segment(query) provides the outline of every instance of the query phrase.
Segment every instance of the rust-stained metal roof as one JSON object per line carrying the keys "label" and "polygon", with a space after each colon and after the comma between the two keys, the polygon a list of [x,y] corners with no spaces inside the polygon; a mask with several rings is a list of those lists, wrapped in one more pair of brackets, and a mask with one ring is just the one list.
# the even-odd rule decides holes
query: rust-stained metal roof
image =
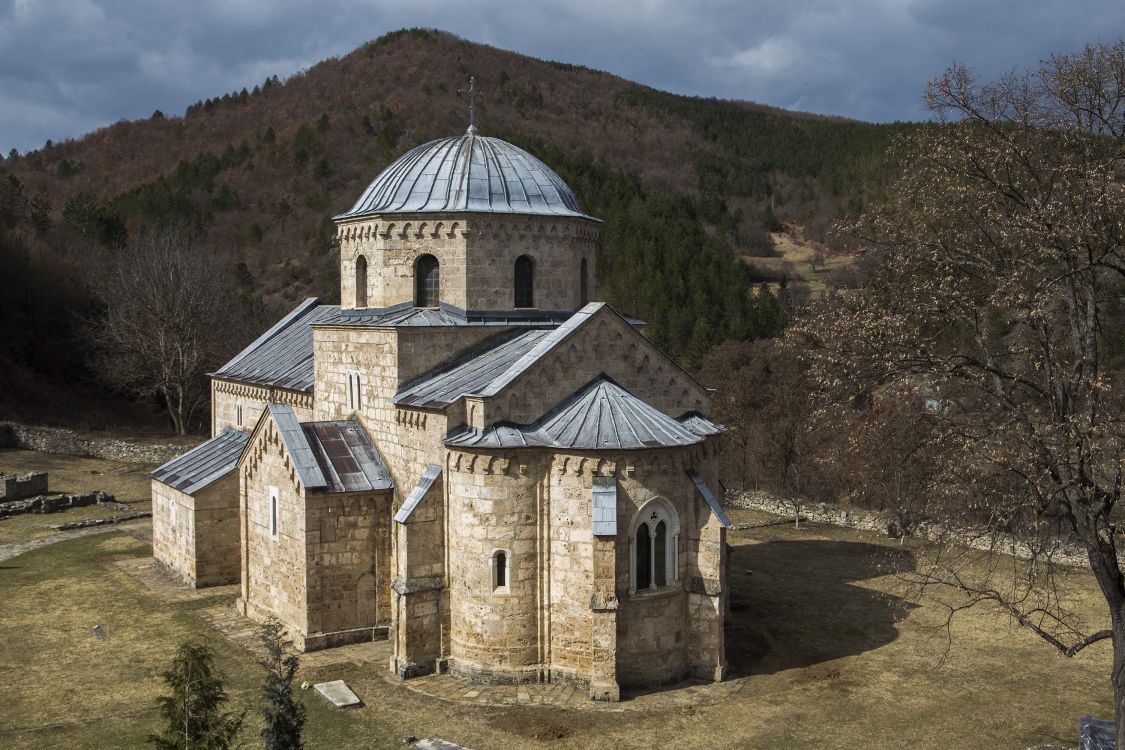
{"label": "rust-stained metal roof", "polygon": [[594,450],[601,449],[637,449],[687,446],[701,442],[704,438],[635,396],[603,374],[560,403],[533,424],[525,426],[501,423],[482,429],[463,427],[447,436],[445,443],[451,447],[473,448],[500,448],[545,447]]}
{"label": "rust-stained metal roof", "polygon": [[375,450],[364,429],[356,420],[350,420],[312,422],[302,423],[301,428],[326,481],[324,490],[328,492],[359,492],[387,490],[393,488],[393,481],[387,468]]}
{"label": "rust-stained metal roof", "polygon": [[466,134],[461,136],[438,139],[418,146],[400,157],[376,177],[349,211],[334,217],[338,220],[376,214],[464,212],[556,216],[567,216],[590,219],[569,187],[551,168],[524,150],[497,138]]}
{"label": "rust-stained metal roof", "polygon": [[202,489],[231,472],[235,467],[249,439],[249,435],[227,427],[218,435],[166,463],[150,473],[150,477],[166,485],[190,495]]}

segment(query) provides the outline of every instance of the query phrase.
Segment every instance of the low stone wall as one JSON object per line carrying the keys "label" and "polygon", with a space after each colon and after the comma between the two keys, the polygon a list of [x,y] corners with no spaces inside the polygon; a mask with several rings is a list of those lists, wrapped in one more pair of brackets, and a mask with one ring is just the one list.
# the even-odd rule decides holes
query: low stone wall
{"label": "low stone wall", "polygon": [[56,495],[42,495],[30,499],[0,503],[0,519],[27,513],[53,513],[76,507],[83,507],[98,504],[106,504],[118,509],[131,507],[116,503],[114,496],[108,494],[101,491],[96,491],[85,494],[75,495],[62,494]]}
{"label": "low stone wall", "polygon": [[[801,503],[798,508],[791,502],[762,491],[728,491],[724,500],[726,507],[758,510],[792,519],[799,509],[801,522],[810,521],[882,534],[900,539],[904,534],[900,521],[895,514],[841,507],[825,503]],[[1022,559],[1029,559],[1036,553],[1027,545],[1006,534],[992,533],[979,529],[956,529],[931,521],[921,521],[911,525],[905,535],[933,542],[949,543],[983,551],[996,551]],[[1058,543],[1051,555],[1056,564],[1078,567],[1090,567],[1087,552],[1078,545]]]}
{"label": "low stone wall", "polygon": [[84,435],[69,429],[26,426],[12,422],[0,422],[0,448],[19,448],[49,453],[94,457],[134,464],[158,465],[166,462],[190,449],[190,446],[167,444],[144,444],[113,438]]}
{"label": "low stone wall", "polygon": [[53,528],[60,531],[65,531],[105,525],[112,525],[128,521],[142,518],[151,517],[152,513],[148,511],[136,511],[134,512],[102,518],[91,519],[66,523],[54,526]]}
{"label": "low stone wall", "polygon": [[32,472],[22,475],[5,475],[0,472],[0,502],[13,501],[48,493],[48,474],[44,472]]}

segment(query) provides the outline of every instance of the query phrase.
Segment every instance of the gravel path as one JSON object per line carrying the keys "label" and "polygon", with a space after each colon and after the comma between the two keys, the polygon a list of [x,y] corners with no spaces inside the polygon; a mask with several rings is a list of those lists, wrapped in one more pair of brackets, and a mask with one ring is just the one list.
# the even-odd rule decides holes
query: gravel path
{"label": "gravel path", "polygon": [[7,560],[31,551],[57,543],[80,537],[117,531],[125,531],[146,542],[151,539],[150,524],[147,519],[143,522],[108,525],[86,528],[11,544],[0,545],[0,563]]}

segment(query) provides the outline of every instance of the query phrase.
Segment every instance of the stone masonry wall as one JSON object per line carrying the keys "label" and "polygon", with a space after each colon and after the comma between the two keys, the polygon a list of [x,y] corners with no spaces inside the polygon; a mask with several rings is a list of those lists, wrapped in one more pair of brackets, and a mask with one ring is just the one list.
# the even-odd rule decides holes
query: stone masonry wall
{"label": "stone masonry wall", "polygon": [[606,374],[627,390],[666,414],[677,417],[690,410],[709,412],[710,397],[707,391],[611,310],[603,308],[598,315],[588,321],[565,341],[539,360],[494,398],[487,399],[480,423],[484,425],[503,420],[524,424],[532,422],[551,406],[572,394],[602,372]]}
{"label": "stone masonry wall", "polygon": [[[483,676],[496,681],[511,682],[538,681],[541,658],[539,634],[539,576],[538,535],[540,485],[550,462],[543,451],[522,452],[511,460],[496,460],[464,454],[458,465],[450,470],[449,493],[449,566],[451,621],[450,668],[454,673]],[[505,555],[505,581],[502,587],[495,580],[496,553]]]}
{"label": "stone masonry wall", "polygon": [[[246,432],[253,429],[268,403],[281,403],[290,405],[300,421],[307,421],[313,419],[313,394],[283,389],[262,387],[212,378],[211,382],[212,436],[216,436],[224,429],[228,427]],[[241,416],[238,410],[241,405]]]}
{"label": "stone masonry wall", "polygon": [[477,310],[505,310],[514,308],[514,282],[515,260],[523,254],[532,259],[534,274],[534,307],[543,310],[576,310],[582,306],[580,272],[582,259],[587,259],[588,293],[594,294],[593,268],[598,232],[597,224],[581,219],[574,219],[509,216],[472,218],[466,222],[468,238],[467,259],[467,308]]}
{"label": "stone masonry wall", "polygon": [[[248,445],[241,474],[242,574],[242,596],[239,606],[243,613],[259,621],[272,614],[284,624],[297,649],[305,650],[305,638],[309,633],[307,602],[306,520],[303,493],[295,479],[295,472],[285,453],[274,423],[268,419]],[[270,500],[269,489],[276,486],[278,499],[277,536],[270,535]]]}
{"label": "stone masonry wall", "polygon": [[440,300],[466,310],[505,310],[514,308],[514,263],[521,254],[532,258],[535,271],[535,308],[547,310],[573,310],[582,306],[580,272],[582,259],[587,259],[588,296],[595,295],[594,262],[598,229],[596,222],[576,218],[517,216],[445,215],[441,221],[428,214],[396,215],[385,220],[377,218],[342,223],[337,229],[341,248],[341,299],[344,309],[356,308],[356,262],[361,254],[367,262],[367,307],[385,307],[415,300],[414,268],[418,256],[431,253],[440,263]]}
{"label": "stone masonry wall", "polygon": [[331,493],[307,492],[305,496],[308,598],[308,633],[305,644],[306,650],[374,639],[377,628],[390,622],[390,543],[388,526],[390,521],[390,492],[372,493]]}
{"label": "stone masonry wall", "polygon": [[142,444],[114,438],[86,435],[67,429],[29,426],[11,422],[0,422],[0,447],[15,448],[67,455],[95,457],[127,463],[157,465],[162,464],[186,452],[193,446],[178,444]]}
{"label": "stone masonry wall", "polygon": [[240,576],[239,511],[238,475],[232,472],[197,492],[194,497],[155,480],[151,481],[153,520],[153,556],[175,575],[194,587],[202,587],[238,583]]}
{"label": "stone masonry wall", "polygon": [[23,475],[5,475],[0,472],[0,502],[7,502],[48,493],[48,472],[31,472]]}

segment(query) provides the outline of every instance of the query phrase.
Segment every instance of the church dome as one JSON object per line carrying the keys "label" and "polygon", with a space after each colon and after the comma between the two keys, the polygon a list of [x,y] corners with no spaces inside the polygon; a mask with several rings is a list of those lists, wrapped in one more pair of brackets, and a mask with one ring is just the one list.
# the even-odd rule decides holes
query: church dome
{"label": "church dome", "polygon": [[416,147],[395,161],[376,177],[351,209],[335,218],[346,219],[375,214],[429,212],[469,212],[589,218],[568,186],[551,168],[527,152],[500,139],[471,134],[435,140]]}

